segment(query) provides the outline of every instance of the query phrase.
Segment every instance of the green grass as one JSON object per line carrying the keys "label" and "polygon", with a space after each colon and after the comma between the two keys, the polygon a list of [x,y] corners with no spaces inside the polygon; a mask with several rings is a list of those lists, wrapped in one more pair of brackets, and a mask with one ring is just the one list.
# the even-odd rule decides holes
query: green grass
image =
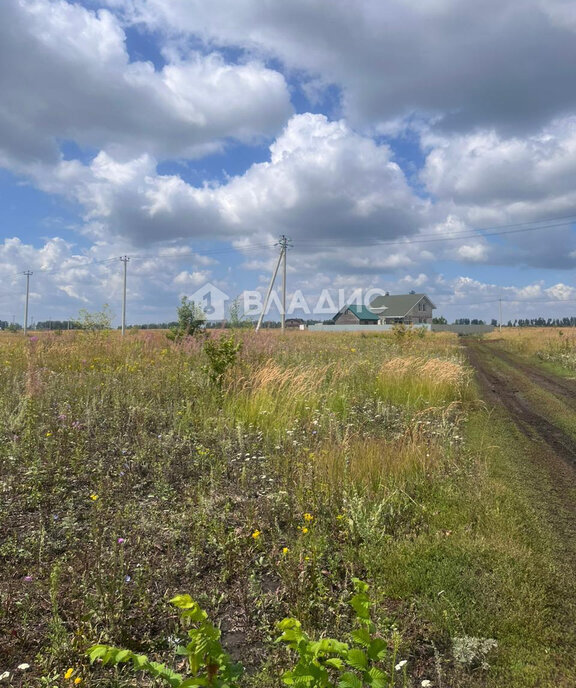
{"label": "green grass", "polygon": [[[244,686],[277,686],[287,655],[274,643],[280,618],[295,615],[313,635],[343,636],[350,626],[349,597],[353,575],[369,581],[381,629],[399,628],[411,678],[454,686],[553,686],[568,651],[559,640],[561,610],[554,606],[565,591],[563,574],[552,567],[555,542],[520,472],[526,445],[506,423],[477,406],[469,371],[463,367],[455,337],[356,336],[307,333],[242,333],[243,351],[222,389],[210,383],[200,342],[170,343],[159,333],[129,337],[47,336],[34,343],[15,337],[0,337],[0,533],[0,673],[30,663],[26,686],[64,685],[62,674],[71,666],[91,686],[146,686],[124,670],[117,673],[87,666],[83,653],[90,644],[106,642],[167,659],[181,630],[166,601],[177,593],[191,593],[222,628],[224,645],[248,666]],[[489,658],[491,670],[461,668],[452,660],[452,638],[464,635],[497,639],[500,647]]]}

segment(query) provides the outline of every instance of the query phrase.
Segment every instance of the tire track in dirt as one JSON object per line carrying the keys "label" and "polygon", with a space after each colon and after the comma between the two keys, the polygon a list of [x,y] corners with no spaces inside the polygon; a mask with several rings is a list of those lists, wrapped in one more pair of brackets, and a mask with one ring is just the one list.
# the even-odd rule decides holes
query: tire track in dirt
{"label": "tire track in dirt", "polygon": [[[576,626],[576,492],[576,441],[554,423],[544,395],[534,395],[534,386],[542,388],[556,397],[556,411],[563,406],[566,413],[575,413],[576,387],[568,380],[563,380],[533,367],[502,350],[497,343],[468,340],[464,340],[469,360],[475,371],[482,398],[491,406],[502,411],[505,419],[516,426],[519,432],[506,432],[496,435],[500,448],[513,460],[512,487],[517,480],[519,490],[529,497],[534,516],[534,523],[540,523],[549,550],[547,556],[557,578],[550,574],[549,602],[561,634],[560,644],[573,649],[575,641],[574,630]],[[563,667],[559,666],[556,682],[544,685],[556,685],[562,688],[575,685],[563,675]]]}
{"label": "tire track in dirt", "polygon": [[514,355],[497,347],[497,345],[484,342],[481,348],[485,348],[493,356],[499,359],[505,363],[517,369],[534,383],[552,394],[563,401],[576,410],[576,381],[559,377],[530,365]]}
{"label": "tire track in dirt", "polygon": [[[505,375],[490,364],[490,355],[499,358],[527,379],[528,386],[533,376],[524,370],[513,360],[507,360],[505,354],[501,356],[502,351],[496,351],[495,348],[473,342],[466,342],[469,360],[475,369],[482,392],[486,400],[504,406],[509,412],[517,426],[530,438],[549,445],[557,455],[576,467],[576,444],[570,436],[539,413],[534,404],[526,399],[521,390],[512,385]],[[570,405],[576,401],[573,397],[567,397],[565,388],[550,377],[546,376],[547,388],[565,401],[570,398]],[[534,371],[536,377],[545,377]]]}

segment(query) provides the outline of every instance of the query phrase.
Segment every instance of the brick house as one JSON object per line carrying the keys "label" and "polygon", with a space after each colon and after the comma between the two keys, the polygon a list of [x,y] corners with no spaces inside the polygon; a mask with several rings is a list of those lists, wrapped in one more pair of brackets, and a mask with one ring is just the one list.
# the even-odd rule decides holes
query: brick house
{"label": "brick house", "polygon": [[388,295],[375,297],[370,304],[370,311],[377,315],[379,324],[396,324],[400,323],[409,324],[432,324],[433,315],[433,311],[436,307],[430,299],[424,294],[411,293],[406,295]]}
{"label": "brick house", "polygon": [[379,322],[379,316],[363,305],[346,305],[334,316],[333,320],[334,324],[345,325],[377,325]]}

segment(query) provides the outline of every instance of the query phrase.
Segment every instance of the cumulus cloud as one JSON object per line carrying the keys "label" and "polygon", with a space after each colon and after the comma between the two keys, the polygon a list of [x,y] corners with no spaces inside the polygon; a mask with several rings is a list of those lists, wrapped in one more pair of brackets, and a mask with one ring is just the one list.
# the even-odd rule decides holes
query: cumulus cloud
{"label": "cumulus cloud", "polygon": [[0,163],[17,170],[20,165],[40,161],[54,163],[59,159],[59,142],[69,140],[85,147],[102,149],[124,158],[145,153],[158,157],[194,157],[216,148],[229,138],[251,141],[256,137],[273,135],[284,124],[291,110],[288,90],[283,75],[254,61],[238,64],[227,63],[219,54],[189,53],[186,59],[170,63],[157,71],[151,62],[130,61],[126,48],[124,32],[117,18],[107,10],[92,11],[63,0],[4,0],[0,5],[0,87],[3,93],[0,108]]}
{"label": "cumulus cloud", "polygon": [[[116,316],[120,315],[123,286],[123,266],[119,259],[123,246],[113,243],[98,243],[85,250],[59,238],[48,238],[38,248],[17,238],[9,238],[0,243],[0,271],[2,271],[4,288],[0,294],[0,320],[23,321],[25,286],[24,270],[31,270],[30,287],[30,320],[75,319],[80,309],[99,310],[108,302]],[[167,248],[166,250],[133,255],[128,266],[128,301],[130,305],[130,322],[149,322],[175,319],[178,299],[213,278],[213,268],[218,265],[216,260],[181,248]],[[103,256],[110,256],[109,260],[102,260]]]}
{"label": "cumulus cloud", "polygon": [[319,84],[334,84],[341,89],[344,112],[355,124],[370,126],[422,112],[452,129],[494,126],[513,133],[524,132],[572,109],[576,103],[572,67],[576,59],[576,44],[573,39],[574,11],[566,0],[486,0],[479,4],[464,0],[391,0],[385,4],[376,0],[349,2],[295,0],[263,3],[259,0],[218,0],[208,3],[197,0],[114,0],[114,6],[124,8],[126,16],[173,35],[187,34],[202,38],[209,45],[239,46],[252,53],[280,59],[289,68],[306,71],[316,91]]}
{"label": "cumulus cloud", "polygon": [[156,174],[156,160],[148,154],[122,163],[101,151],[89,165],[64,160],[54,167],[34,164],[24,168],[42,189],[67,196],[85,208],[86,230],[99,239],[121,237],[135,244],[183,238],[241,239],[246,237],[267,239],[284,232],[302,243],[312,238],[317,242],[351,245],[370,239],[389,239],[413,234],[417,231],[427,204],[412,191],[399,167],[392,159],[390,149],[354,132],[343,121],[331,122],[323,115],[306,114],[293,117],[270,149],[270,161],[253,165],[247,172],[220,185],[194,187],[176,176]]}
{"label": "cumulus cloud", "polygon": [[523,227],[509,227],[510,233],[498,251],[478,251],[478,259],[490,258],[493,262],[504,264],[522,263],[547,268],[566,268],[574,266],[574,252],[576,245],[571,228],[576,212],[576,189],[573,183],[576,173],[576,118],[568,117],[553,122],[528,137],[504,137],[490,130],[461,135],[442,135],[428,131],[421,137],[428,154],[420,178],[434,198],[436,213],[448,212],[457,217],[464,227],[492,227],[498,232],[498,226],[528,223]]}

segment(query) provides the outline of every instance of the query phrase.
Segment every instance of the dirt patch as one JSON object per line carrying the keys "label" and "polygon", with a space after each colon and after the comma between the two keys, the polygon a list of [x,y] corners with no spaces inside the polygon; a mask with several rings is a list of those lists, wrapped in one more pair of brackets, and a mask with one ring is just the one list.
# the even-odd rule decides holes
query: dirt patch
{"label": "dirt patch", "polygon": [[537,385],[550,392],[570,406],[576,409],[576,381],[556,376],[529,364],[518,357],[495,346],[486,345],[492,355],[520,371],[527,377]]}
{"label": "dirt patch", "polygon": [[[576,505],[573,498],[576,490],[576,445],[575,440],[547,418],[542,410],[526,392],[535,385],[553,394],[570,409],[576,408],[576,386],[571,382],[536,369],[530,365],[503,351],[493,344],[475,341],[465,340],[469,361],[475,369],[482,396],[489,405],[503,407],[521,432],[534,443],[534,449],[531,453],[537,462],[548,470],[554,489],[567,511],[576,517]],[[502,361],[514,371],[513,382],[500,367],[493,364],[494,359]]]}

